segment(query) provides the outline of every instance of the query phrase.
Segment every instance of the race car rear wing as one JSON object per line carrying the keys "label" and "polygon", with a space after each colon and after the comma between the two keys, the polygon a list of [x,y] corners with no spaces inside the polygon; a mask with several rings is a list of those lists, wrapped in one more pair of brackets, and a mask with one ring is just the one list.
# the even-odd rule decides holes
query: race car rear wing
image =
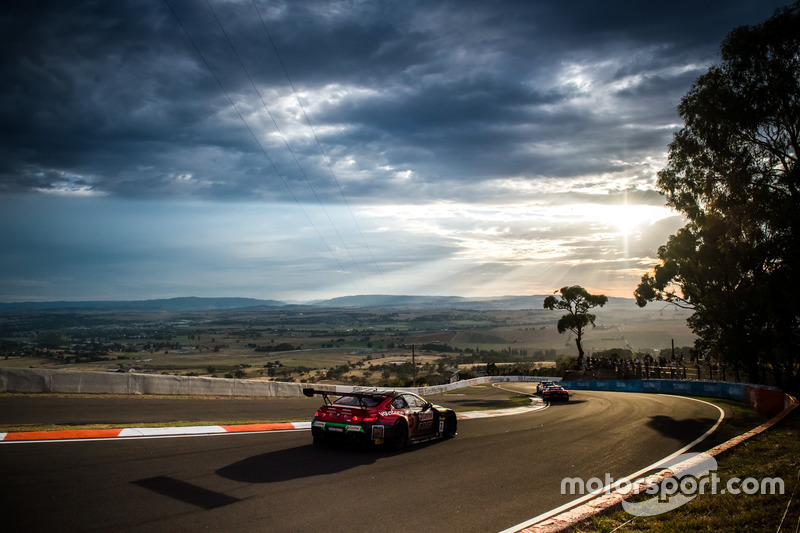
{"label": "race car rear wing", "polygon": [[380,392],[376,389],[373,391],[335,392],[333,391],[319,390],[312,388],[303,388],[303,392],[304,396],[311,397],[318,395],[322,396],[326,404],[330,404],[334,401],[330,399],[330,395],[336,397],[337,399],[344,396],[358,398],[362,407],[368,407],[361,401],[365,398],[371,398],[379,401],[388,394]]}

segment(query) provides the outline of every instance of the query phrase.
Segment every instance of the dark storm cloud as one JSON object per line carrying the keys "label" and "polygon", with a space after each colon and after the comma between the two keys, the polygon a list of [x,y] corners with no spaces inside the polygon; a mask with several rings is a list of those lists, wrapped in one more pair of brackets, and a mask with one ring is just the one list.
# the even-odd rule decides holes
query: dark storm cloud
{"label": "dark storm cloud", "polygon": [[[213,13],[201,2],[172,0],[168,2],[10,2],[2,8],[3,53],[0,59],[4,81],[1,104],[0,192],[79,191],[129,197],[288,198],[285,181],[301,199],[337,192],[260,20],[260,12],[333,166],[352,159],[354,172],[340,170],[348,195],[363,199],[437,193],[439,186],[506,178],[571,177],[624,170],[625,162],[667,149],[679,97],[715,57],[720,40],[736,25],[761,21],[779,4],[722,1],[645,4],[638,2],[401,2],[258,2],[259,13],[250,2],[212,2]],[[558,79],[570,64],[587,68],[604,63],[608,66],[586,73],[592,87]],[[391,186],[394,171],[411,171],[416,189]],[[259,95],[286,136],[278,137]],[[608,108],[592,108],[601,91]],[[300,164],[299,169],[285,146],[288,142]]]}

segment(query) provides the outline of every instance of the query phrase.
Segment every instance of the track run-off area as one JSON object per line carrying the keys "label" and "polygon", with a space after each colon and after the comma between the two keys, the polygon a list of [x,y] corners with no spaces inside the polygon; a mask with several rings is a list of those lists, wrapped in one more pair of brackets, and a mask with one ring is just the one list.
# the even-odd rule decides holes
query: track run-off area
{"label": "track run-off area", "polygon": [[[378,449],[365,452],[343,447],[314,447],[308,429],[190,435],[173,438],[128,438],[0,443],[0,506],[4,531],[369,531],[425,531],[494,532],[507,530],[577,499],[576,495],[561,494],[562,480],[567,477],[622,479],[682,449],[705,435],[721,421],[720,407],[689,398],[656,394],[573,391],[571,401],[507,416],[471,417],[467,413],[493,408],[508,398],[511,390],[532,394],[534,384],[510,383],[499,387],[481,386],[427,398],[434,402],[462,412],[455,439],[412,446],[398,452]],[[221,420],[310,420],[319,399],[179,399],[5,395],[0,396],[0,424],[129,424]]]}

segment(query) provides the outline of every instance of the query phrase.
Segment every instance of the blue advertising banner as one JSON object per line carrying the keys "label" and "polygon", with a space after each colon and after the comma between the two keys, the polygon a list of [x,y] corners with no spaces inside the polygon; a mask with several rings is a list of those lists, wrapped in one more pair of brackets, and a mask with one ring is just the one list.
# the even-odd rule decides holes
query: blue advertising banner
{"label": "blue advertising banner", "polygon": [[646,392],[696,396],[704,396],[730,399],[745,402],[747,384],[727,382],[660,380],[591,380],[589,381],[561,381],[559,384],[570,390],[590,390],[632,392]]}

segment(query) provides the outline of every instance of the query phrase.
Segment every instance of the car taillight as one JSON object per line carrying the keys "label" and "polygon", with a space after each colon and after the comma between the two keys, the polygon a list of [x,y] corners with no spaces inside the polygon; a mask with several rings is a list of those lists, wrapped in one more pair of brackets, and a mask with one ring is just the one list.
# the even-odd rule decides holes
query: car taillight
{"label": "car taillight", "polygon": [[350,419],[350,421],[355,422],[363,421],[368,422],[377,420],[377,416],[373,415],[359,416],[361,415],[353,415]]}
{"label": "car taillight", "polygon": [[317,411],[314,416],[318,418],[323,418],[328,414],[322,411]]}

